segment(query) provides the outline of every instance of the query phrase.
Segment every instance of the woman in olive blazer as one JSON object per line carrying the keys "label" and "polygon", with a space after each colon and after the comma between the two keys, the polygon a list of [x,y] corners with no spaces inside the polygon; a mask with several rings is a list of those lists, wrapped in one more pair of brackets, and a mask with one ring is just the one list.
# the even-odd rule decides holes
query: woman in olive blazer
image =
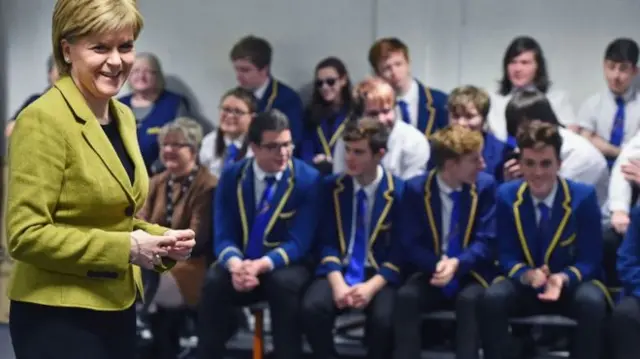
{"label": "woman in olive blazer", "polygon": [[133,44],[143,24],[134,0],[58,0],[54,8],[53,23],[54,54],[61,76],[54,86],[21,112],[17,119],[9,147],[9,182],[6,218],[9,253],[15,261],[9,286],[11,338],[17,359],[45,358],[135,358],[135,312],[133,305],[138,294],[142,292],[139,266],[165,271],[176,261],[187,258],[195,242],[191,230],[174,231],[136,219],[134,215],[144,203],[148,189],[148,179],[136,138],[136,124],[130,109],[113,99],[126,80],[135,56]]}

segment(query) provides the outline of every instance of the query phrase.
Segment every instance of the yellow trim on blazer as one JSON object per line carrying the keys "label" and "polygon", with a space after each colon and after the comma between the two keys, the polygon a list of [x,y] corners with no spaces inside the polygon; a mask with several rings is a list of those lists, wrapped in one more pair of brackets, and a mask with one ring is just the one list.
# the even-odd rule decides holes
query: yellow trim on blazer
{"label": "yellow trim on blazer", "polygon": [[338,233],[338,239],[340,247],[340,252],[343,257],[346,252],[346,242],[344,234],[343,227],[341,211],[340,206],[339,195],[345,188],[342,182],[345,176],[346,175],[342,174],[336,180],[336,187],[333,192],[334,206],[334,212],[336,220],[336,225]]}
{"label": "yellow trim on blazer", "polygon": [[328,142],[321,126],[317,126],[316,131],[324,152],[325,156],[332,157],[331,147],[335,144],[342,134],[344,130],[345,126],[345,122],[343,122],[336,130]]}
{"label": "yellow trim on blazer", "polygon": [[425,136],[429,136],[433,127],[435,119],[436,111],[435,107],[433,107],[433,97],[431,91],[428,87],[423,85],[423,89],[426,100],[427,98],[426,108],[429,114],[429,118],[424,132]]}
{"label": "yellow trim on blazer", "polygon": [[[548,265],[550,258],[558,243],[572,212],[571,205],[571,196],[567,182],[564,179],[560,178],[559,182],[564,195],[564,199],[562,206],[565,211],[564,215],[545,254],[544,263]],[[523,182],[517,193],[517,198],[513,205],[514,219],[520,243],[527,262],[531,267],[535,267],[535,263],[534,261],[527,243],[522,224],[519,207],[521,206],[524,201],[524,194],[528,186],[526,182]]]}
{"label": "yellow trim on blazer", "polygon": [[151,135],[156,135],[160,133],[161,129],[161,127],[151,127],[146,130],[146,134]]}
{"label": "yellow trim on blazer", "polygon": [[271,110],[274,102],[278,95],[277,84],[278,84],[277,80],[272,78],[271,81],[271,94],[267,102],[267,104],[264,111]]}
{"label": "yellow trim on blazer", "polygon": [[[265,240],[272,229],[282,210],[293,190],[295,182],[294,179],[295,174],[292,161],[289,161],[287,166],[289,170],[288,186],[286,191],[280,200],[276,208],[272,214],[263,235],[263,245],[270,247],[274,247],[280,245],[280,242],[266,242]],[[244,201],[243,191],[242,187],[249,167],[252,163],[252,161],[247,161],[242,171],[242,174],[237,184],[237,197],[242,229],[243,247],[246,250],[248,239],[250,234]],[[288,262],[288,257],[285,252],[285,262]]]}

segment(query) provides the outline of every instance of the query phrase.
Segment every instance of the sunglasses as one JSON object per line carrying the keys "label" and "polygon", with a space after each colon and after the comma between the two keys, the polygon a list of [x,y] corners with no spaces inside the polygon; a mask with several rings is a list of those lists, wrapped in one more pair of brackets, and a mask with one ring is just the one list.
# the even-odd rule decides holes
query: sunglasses
{"label": "sunglasses", "polygon": [[337,80],[336,78],[328,78],[326,79],[317,79],[315,82],[316,87],[320,88],[325,84],[330,87],[332,87],[336,84]]}

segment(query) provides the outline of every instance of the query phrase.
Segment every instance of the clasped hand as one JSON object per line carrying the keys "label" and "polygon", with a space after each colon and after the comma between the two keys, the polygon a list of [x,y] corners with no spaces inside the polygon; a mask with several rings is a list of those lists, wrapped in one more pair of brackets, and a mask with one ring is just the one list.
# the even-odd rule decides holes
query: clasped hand
{"label": "clasped hand", "polygon": [[375,293],[375,290],[372,284],[368,282],[356,284],[350,287],[345,283],[335,290],[333,291],[334,295],[334,301],[338,309],[344,309],[348,308],[361,309],[367,306]]}
{"label": "clasped hand", "polygon": [[544,285],[544,292],[538,294],[538,299],[545,301],[557,301],[559,298],[565,282],[568,279],[564,273],[559,273],[551,274],[547,265],[543,265],[542,267],[528,270],[524,275],[525,282],[535,289],[542,288]]}
{"label": "clasped hand", "polygon": [[168,257],[175,260],[183,260],[189,257],[192,249],[195,244],[195,233],[189,229],[185,230],[170,230],[159,236],[150,234],[142,230],[136,230],[130,234],[131,242],[131,255],[132,263],[137,265],[146,269],[153,269],[155,265],[162,265],[162,257]]}
{"label": "clasped hand", "polygon": [[431,279],[430,280],[430,284],[437,287],[444,287],[452,280],[456,273],[459,265],[459,260],[456,258],[448,258],[445,254],[441,259],[436,265],[436,269]]}
{"label": "clasped hand", "polygon": [[247,292],[252,290],[258,286],[260,282],[258,276],[270,270],[271,264],[266,259],[248,260],[241,261],[240,259],[235,258],[229,261],[229,271],[231,274],[233,287],[236,291],[243,292]]}

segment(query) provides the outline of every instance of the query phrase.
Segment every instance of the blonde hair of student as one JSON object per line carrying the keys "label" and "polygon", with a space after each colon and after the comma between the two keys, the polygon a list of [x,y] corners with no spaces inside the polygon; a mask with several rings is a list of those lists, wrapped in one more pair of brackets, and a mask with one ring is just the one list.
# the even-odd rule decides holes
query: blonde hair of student
{"label": "blonde hair of student", "polygon": [[471,85],[466,85],[455,88],[448,96],[447,108],[450,113],[457,115],[467,115],[467,107],[470,103],[474,106],[483,119],[486,119],[490,108],[490,96],[488,92],[481,88]]}
{"label": "blonde hair of student", "polygon": [[378,77],[371,77],[366,79],[355,86],[353,94],[356,104],[363,106],[366,104],[372,104],[380,107],[395,106],[396,97],[395,92],[389,83]]}
{"label": "blonde hair of student", "polygon": [[468,154],[480,151],[484,144],[484,139],[482,133],[457,125],[452,125],[439,130],[430,137],[430,142],[432,154],[436,167],[442,167],[447,160],[457,159]]}
{"label": "blonde hair of student", "polygon": [[133,29],[134,39],[136,39],[143,27],[143,19],[136,5],[136,0],[58,0],[55,5],[52,20],[52,34],[53,54],[60,76],[70,75],[71,64],[65,61],[62,48],[62,39],[72,43],[80,38],[97,34],[102,34],[129,28]]}

